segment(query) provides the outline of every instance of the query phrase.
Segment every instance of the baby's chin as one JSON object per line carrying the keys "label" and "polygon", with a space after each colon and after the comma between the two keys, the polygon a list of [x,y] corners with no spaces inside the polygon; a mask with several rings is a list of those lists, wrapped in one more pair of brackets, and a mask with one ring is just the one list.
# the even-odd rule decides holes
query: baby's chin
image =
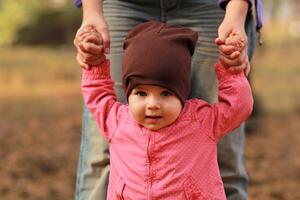
{"label": "baby's chin", "polygon": [[148,124],[150,123],[146,124],[144,123],[139,125],[142,126],[142,127],[151,131],[156,131],[161,130],[159,129],[166,127],[158,124]]}
{"label": "baby's chin", "polygon": [[140,124],[141,126],[151,131],[159,131],[159,130],[169,126],[173,124],[173,122],[169,124]]}

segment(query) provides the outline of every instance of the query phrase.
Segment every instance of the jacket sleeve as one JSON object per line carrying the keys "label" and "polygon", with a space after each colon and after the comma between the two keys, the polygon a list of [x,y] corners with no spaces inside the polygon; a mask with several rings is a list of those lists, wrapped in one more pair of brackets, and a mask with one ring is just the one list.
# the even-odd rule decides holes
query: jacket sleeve
{"label": "jacket sleeve", "polygon": [[[225,10],[227,5],[227,3],[231,0],[218,0],[218,3],[221,8]],[[256,0],[247,0],[249,4],[249,9],[253,8],[252,7],[253,4],[254,6],[254,1]]]}
{"label": "jacket sleeve", "polygon": [[80,0],[73,0],[73,4],[74,2],[75,6],[80,7],[82,6],[82,1]]}
{"label": "jacket sleeve", "polygon": [[83,70],[82,77],[81,87],[84,100],[85,103],[92,114],[97,124],[100,131],[105,137],[106,139],[111,140],[113,132],[117,129],[117,118],[119,110],[121,103],[117,102],[115,93],[114,88],[114,83],[110,77],[110,72],[109,61],[107,60],[99,66],[95,66],[90,69],[92,70]]}
{"label": "jacket sleeve", "polygon": [[216,64],[216,69],[217,77],[219,82],[218,89],[218,102],[212,105],[206,106],[199,110],[201,110],[198,114],[200,119],[202,115],[202,127],[204,127],[206,133],[212,138],[217,141],[229,132],[240,126],[250,115],[252,111],[253,105],[253,98],[251,89],[248,81],[243,72],[237,74],[233,74],[226,69],[220,63]]}

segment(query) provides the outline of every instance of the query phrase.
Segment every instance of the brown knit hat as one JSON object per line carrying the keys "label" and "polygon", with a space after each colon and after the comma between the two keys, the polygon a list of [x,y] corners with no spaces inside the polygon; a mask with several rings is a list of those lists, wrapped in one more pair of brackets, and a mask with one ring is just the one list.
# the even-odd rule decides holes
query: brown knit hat
{"label": "brown knit hat", "polygon": [[124,43],[124,52],[122,62],[122,82],[127,98],[134,87],[140,84],[148,84],[160,86],[168,89],[176,94],[180,98],[182,105],[188,97],[190,88],[191,56],[193,55],[196,43],[198,38],[198,34],[190,29],[186,28],[154,21],[150,21],[138,25],[131,30],[127,36]]}

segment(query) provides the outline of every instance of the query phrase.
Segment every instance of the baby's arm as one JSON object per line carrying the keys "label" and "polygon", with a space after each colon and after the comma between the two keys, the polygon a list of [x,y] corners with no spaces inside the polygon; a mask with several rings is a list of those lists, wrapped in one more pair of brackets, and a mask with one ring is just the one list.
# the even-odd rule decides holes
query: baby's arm
{"label": "baby's arm", "polygon": [[[100,130],[108,140],[111,139],[112,134],[116,128],[117,124],[117,116],[120,104],[117,101],[116,95],[114,89],[114,83],[110,76],[110,67],[109,60],[103,61],[99,60],[95,63],[92,63],[88,69],[82,68],[82,81],[81,85],[83,97],[86,104],[88,108],[93,115],[95,119]],[[79,37],[80,42],[80,46],[84,47],[85,49],[90,47],[93,48],[93,46],[101,46],[102,44],[101,38],[99,33],[92,27],[86,27],[82,32]]]}
{"label": "baby's arm", "polygon": [[228,71],[229,70],[218,62],[216,65],[216,71],[219,83],[218,86],[218,102],[213,107],[214,113],[216,114],[215,119],[215,133],[221,137],[228,132],[233,130],[239,126],[251,115],[253,107],[253,98],[251,88],[249,83],[243,71],[233,74],[232,72]]}
{"label": "baby's arm", "polygon": [[[219,62],[215,67],[217,77],[219,85],[218,86],[218,102],[212,106],[212,112],[214,124],[213,126],[215,135],[218,138],[223,136],[223,135],[236,128],[249,117],[252,111],[253,103],[253,99],[251,89],[245,73],[244,68],[233,67],[227,66],[226,67]],[[225,45],[231,46],[235,48],[237,53],[242,52],[246,46],[244,38],[237,32],[233,31],[225,40]]]}
{"label": "baby's arm", "polygon": [[245,76],[243,72],[235,73],[230,72],[229,70],[220,63],[217,63],[215,67],[218,80],[219,83],[218,88],[218,102],[210,106],[206,107],[202,110],[201,115],[204,116],[204,120],[202,122],[203,126],[208,129],[207,133],[212,134],[211,137],[217,140],[221,138],[226,134],[241,125],[250,115],[252,111],[253,103],[253,99],[251,89],[248,81]]}
{"label": "baby's arm", "polygon": [[[93,66],[89,66],[89,69],[83,68],[82,71],[82,85],[81,83],[83,97],[86,104],[88,108],[93,115],[97,123],[99,128],[106,138],[110,139],[110,134],[116,125],[116,114],[117,110],[116,97],[114,89],[114,83],[111,79],[110,74],[110,65],[108,60],[103,61],[99,60],[97,62],[93,62]],[[89,48],[93,48],[93,46],[98,46],[102,44],[101,36],[94,27],[90,26],[86,26],[81,29],[81,33],[78,34],[79,48],[82,48],[82,50]]]}
{"label": "baby's arm", "polygon": [[121,104],[117,102],[115,93],[114,88],[114,83],[110,77],[110,72],[109,61],[107,60],[98,66],[94,66],[89,70],[82,69],[82,79],[81,86],[85,104],[93,115],[101,133],[109,140],[111,139],[113,133],[117,126],[117,117],[119,109]]}

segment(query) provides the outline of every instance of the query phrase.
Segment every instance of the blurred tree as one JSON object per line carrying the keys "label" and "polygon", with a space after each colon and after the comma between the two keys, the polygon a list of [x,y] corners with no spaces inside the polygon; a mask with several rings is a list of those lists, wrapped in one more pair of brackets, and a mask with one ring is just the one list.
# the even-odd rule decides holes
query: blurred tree
{"label": "blurred tree", "polygon": [[276,12],[278,11],[280,6],[281,6],[282,3],[284,3],[283,0],[263,0],[263,5],[264,3],[266,8],[267,6],[270,10],[271,17],[272,17],[276,16]]}
{"label": "blurred tree", "polygon": [[25,1],[21,0],[13,0],[15,1],[7,0],[1,0],[0,3],[0,45],[7,45],[11,44],[15,41],[19,27],[21,27],[25,25],[29,22],[31,17],[30,14],[34,10],[35,10],[38,2],[37,1],[29,0]]}
{"label": "blurred tree", "polygon": [[75,12],[74,9],[78,9],[71,5],[67,5],[59,9],[54,8],[50,8],[39,10],[36,15],[36,19],[30,23],[19,30],[18,34],[18,38],[16,41],[17,44],[38,44],[38,45],[42,44],[55,45],[59,44],[70,43],[73,39],[76,30],[79,26],[81,21],[80,18],[80,12]]}
{"label": "blurred tree", "polygon": [[70,43],[72,40],[76,30],[80,24],[81,20],[81,12],[69,1],[64,1],[58,5],[54,0],[43,0],[43,3],[36,0],[0,0],[0,46],[16,44],[55,44]]}

